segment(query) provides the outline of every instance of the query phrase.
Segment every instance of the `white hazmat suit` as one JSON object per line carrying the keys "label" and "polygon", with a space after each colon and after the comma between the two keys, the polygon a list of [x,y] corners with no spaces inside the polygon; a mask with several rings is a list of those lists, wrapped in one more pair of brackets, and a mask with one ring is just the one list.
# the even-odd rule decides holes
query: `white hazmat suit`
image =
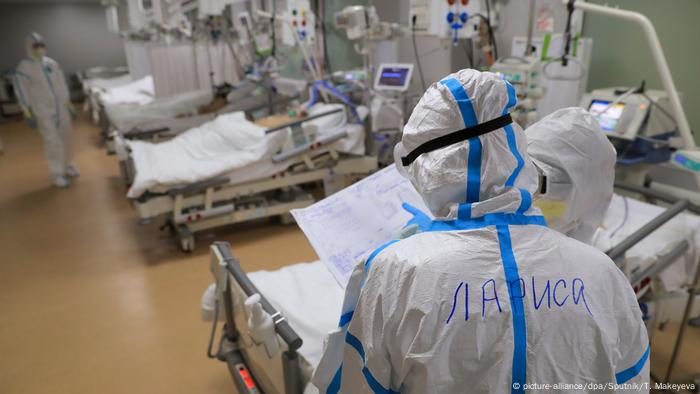
{"label": "white hazmat suit", "polygon": [[21,61],[16,68],[15,77],[15,87],[20,105],[27,121],[32,127],[37,127],[44,140],[46,158],[55,184],[60,187],[66,187],[70,184],[66,176],[77,176],[78,174],[72,162],[71,136],[72,132],[71,117],[73,109],[64,75],[58,63],[52,59],[43,55],[43,40],[37,33],[30,33],[26,39],[26,43],[28,58]]}
{"label": "white hazmat suit", "polygon": [[600,125],[594,116],[582,108],[575,107],[558,110],[532,125],[525,130],[528,153],[542,175],[543,194],[535,203],[543,212],[549,226],[578,240],[590,244],[597,229],[603,222],[613,195],[613,188],[615,173],[616,153],[613,146],[600,130]]}
{"label": "white hazmat suit", "polygon": [[517,103],[512,86],[494,74],[465,69],[429,87],[405,126],[401,144],[397,148],[408,177],[436,218],[422,233],[382,245],[356,267],[347,286],[338,329],[328,337],[326,350],[312,380],[322,393],[378,393],[522,393],[534,384],[569,384],[557,388],[563,392],[592,391],[577,385],[593,384],[604,392],[623,391],[628,387],[615,385],[649,382],[649,341],[635,296],[624,274],[600,251],[548,228],[538,209],[530,205],[538,184],[538,174],[527,153],[523,132],[515,123],[500,126],[485,134],[449,144],[454,131],[482,124],[501,118]]}

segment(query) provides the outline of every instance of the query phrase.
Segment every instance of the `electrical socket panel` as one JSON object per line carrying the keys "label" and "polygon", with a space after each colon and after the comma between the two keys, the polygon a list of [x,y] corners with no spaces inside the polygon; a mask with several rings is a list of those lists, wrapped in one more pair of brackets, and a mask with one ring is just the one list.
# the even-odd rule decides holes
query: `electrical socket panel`
{"label": "electrical socket panel", "polygon": [[481,13],[482,9],[482,0],[410,0],[409,11],[409,25],[412,25],[414,15],[416,18],[415,30],[417,34],[430,35],[445,38],[471,38],[478,34],[477,27],[479,23],[479,18],[473,18],[474,15]]}

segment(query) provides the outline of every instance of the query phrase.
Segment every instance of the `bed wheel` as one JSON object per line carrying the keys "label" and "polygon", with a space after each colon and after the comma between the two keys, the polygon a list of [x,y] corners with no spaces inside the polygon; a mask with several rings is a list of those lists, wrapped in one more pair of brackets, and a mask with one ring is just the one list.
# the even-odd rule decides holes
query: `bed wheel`
{"label": "bed wheel", "polygon": [[192,252],[195,248],[195,240],[194,236],[190,231],[185,225],[180,225],[175,228],[178,234],[180,241],[181,251],[188,253]]}
{"label": "bed wheel", "polygon": [[186,253],[190,253],[194,250],[195,246],[195,241],[194,236],[188,236],[190,237],[181,238],[180,242],[181,244],[181,250]]}
{"label": "bed wheel", "polygon": [[280,223],[284,225],[288,225],[295,224],[295,221],[291,213],[284,213],[279,216]]}

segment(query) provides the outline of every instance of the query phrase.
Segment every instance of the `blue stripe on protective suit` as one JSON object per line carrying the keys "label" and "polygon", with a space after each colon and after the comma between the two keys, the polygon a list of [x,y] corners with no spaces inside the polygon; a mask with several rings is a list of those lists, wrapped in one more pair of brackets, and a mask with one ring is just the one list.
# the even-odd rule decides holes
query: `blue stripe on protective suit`
{"label": "blue stripe on protective suit", "polygon": [[623,371],[616,374],[615,376],[617,384],[623,384],[627,382],[637,376],[641,371],[646,363],[650,353],[650,347],[648,346],[646,350],[640,359],[636,364],[629,368]]}
{"label": "blue stripe on protective suit", "polygon": [[[482,152],[482,145],[479,137],[475,137],[468,140],[469,145],[469,149],[467,161],[467,191],[466,200],[467,204],[479,201]],[[471,100],[464,88],[459,81],[453,78],[449,78],[440,82],[449,89],[459,108],[465,127],[472,127],[477,125],[478,121]],[[469,207],[465,212],[470,214],[471,208]]]}
{"label": "blue stripe on protective suit", "polygon": [[532,197],[528,190],[522,189],[519,189],[521,196],[521,204],[517,211],[516,212],[520,214],[524,214],[527,210],[529,210],[532,204]]}
{"label": "blue stripe on protective suit", "polygon": [[[518,150],[515,134],[511,124],[504,127],[509,148],[517,162],[516,168],[514,170],[507,180],[505,186],[509,187],[514,186],[516,180],[524,165],[524,161]],[[501,115],[506,115],[512,107],[516,104],[517,100],[515,91],[513,87],[509,82],[504,80],[504,81],[508,95],[508,101]]]}
{"label": "blue stripe on protective suit", "polygon": [[526,329],[526,325],[523,302],[524,290],[521,286],[521,282],[516,261],[513,252],[509,229],[507,225],[497,225],[497,232],[501,256],[509,295],[513,325],[513,337],[514,347],[512,363],[512,370],[511,393],[525,393],[524,386],[526,382],[526,370],[527,366],[526,351],[527,346]]}
{"label": "blue stripe on protective suit", "polygon": [[342,364],[341,366],[336,372],[333,378],[326,391],[326,394],[335,394],[339,392],[341,383],[342,373]]}
{"label": "blue stripe on protective suit", "polygon": [[387,242],[380,246],[371,253],[368,257],[366,262],[365,263],[365,276],[372,262],[377,255],[386,248],[391,245],[399,241],[397,240],[392,240]]}
{"label": "blue stripe on protective suit", "polygon": [[374,393],[389,394],[399,394],[396,391],[389,389],[383,387],[374,377],[371,372],[366,365],[365,351],[361,342],[357,337],[348,332],[346,336],[346,343],[355,349],[361,357],[363,366],[362,371],[368,385]]}

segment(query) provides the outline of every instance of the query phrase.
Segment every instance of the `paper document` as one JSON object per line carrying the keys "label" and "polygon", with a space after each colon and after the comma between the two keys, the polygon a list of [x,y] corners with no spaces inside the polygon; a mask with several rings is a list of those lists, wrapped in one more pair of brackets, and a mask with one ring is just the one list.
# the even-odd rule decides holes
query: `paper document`
{"label": "paper document", "polygon": [[366,255],[384,243],[394,239],[398,233],[412,216],[401,207],[406,202],[428,214],[427,208],[409,181],[399,174],[395,166],[392,165],[306,208],[291,211],[297,223],[322,261],[324,262],[341,286],[345,288],[354,267]]}

